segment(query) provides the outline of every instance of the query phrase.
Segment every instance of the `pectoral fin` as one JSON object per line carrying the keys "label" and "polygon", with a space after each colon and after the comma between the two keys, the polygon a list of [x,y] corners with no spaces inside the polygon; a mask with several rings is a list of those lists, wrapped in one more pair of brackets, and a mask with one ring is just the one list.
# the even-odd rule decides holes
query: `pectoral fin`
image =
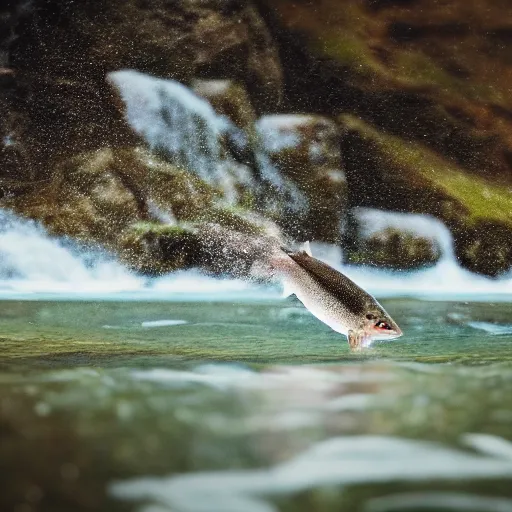
{"label": "pectoral fin", "polygon": [[349,346],[352,351],[359,351],[362,349],[364,338],[364,332],[360,331],[349,330],[348,335],[348,340]]}

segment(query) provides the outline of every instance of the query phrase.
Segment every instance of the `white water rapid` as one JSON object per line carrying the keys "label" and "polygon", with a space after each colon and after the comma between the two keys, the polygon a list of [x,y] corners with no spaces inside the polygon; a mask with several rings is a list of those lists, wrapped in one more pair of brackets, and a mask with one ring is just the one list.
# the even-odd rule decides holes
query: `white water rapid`
{"label": "white water rapid", "polygon": [[[33,221],[23,220],[4,210],[0,210],[0,298],[78,298],[176,300],[184,300],[188,298],[224,300],[239,299],[267,299],[279,297],[279,292],[274,289],[260,288],[240,280],[222,280],[204,276],[197,272],[181,272],[163,278],[151,279],[136,276],[114,260],[101,253],[95,254],[81,250],[74,245],[50,236]],[[437,265],[428,269],[412,272],[393,272],[365,267],[340,265],[341,253],[339,249],[328,245],[312,244],[313,254],[340,269],[358,284],[378,297],[404,296],[438,298],[446,300],[453,298],[463,298],[467,300],[482,300],[486,297],[508,300],[512,299],[512,277],[495,280],[473,274],[459,267],[453,255],[450,233],[442,223],[429,217],[368,211],[366,215],[374,215],[393,223],[412,223],[424,233],[429,233],[437,239],[443,251],[443,256]]]}
{"label": "white water rapid", "polygon": [[236,186],[240,184],[259,195],[261,182],[269,183],[278,194],[283,194],[292,209],[297,209],[305,206],[304,200],[295,185],[282,176],[261,148],[255,148],[254,152],[255,170],[256,176],[248,176],[234,160],[230,158],[223,147],[223,139],[229,135],[235,142],[240,131],[227,117],[217,114],[209,102],[197,95],[185,85],[170,79],[162,79],[132,70],[123,70],[109,73],[108,78],[118,91],[125,105],[127,121],[138,135],[142,137],[152,150],[160,153],[171,162],[196,174],[205,181],[221,189],[226,202],[233,203],[237,200]]}

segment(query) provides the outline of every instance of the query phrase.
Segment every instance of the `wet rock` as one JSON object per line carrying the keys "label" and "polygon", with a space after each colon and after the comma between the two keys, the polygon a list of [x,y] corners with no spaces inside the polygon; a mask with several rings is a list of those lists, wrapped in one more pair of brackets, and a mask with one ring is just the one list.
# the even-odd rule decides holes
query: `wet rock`
{"label": "wet rock", "polygon": [[164,225],[152,222],[136,223],[130,226],[123,235],[120,242],[123,249],[121,253],[122,261],[135,271],[150,275],[160,275],[168,272],[190,268],[199,268],[203,271],[216,275],[228,275],[234,277],[252,278],[251,270],[253,265],[269,254],[271,241],[267,233],[263,236],[263,227],[255,218],[251,221],[239,214],[236,222],[234,213],[218,212],[217,216],[212,213],[210,222],[202,218],[199,222],[176,225]]}
{"label": "wet rock", "polygon": [[453,233],[456,256],[462,265],[474,271],[493,276],[507,271],[512,265],[511,247],[512,243],[512,195],[510,187],[494,180],[480,178],[448,162],[423,146],[407,142],[397,137],[388,135],[352,116],[342,116],[338,119],[344,130],[342,149],[349,188],[349,202],[352,207],[361,206],[407,212],[428,213],[442,220]]}
{"label": "wet rock", "polygon": [[159,76],[187,82],[194,76],[214,76],[218,78],[234,78],[250,85],[250,91],[259,108],[269,108],[280,99],[282,77],[277,53],[265,25],[253,5],[245,3],[227,8],[224,2],[176,2],[161,0],[156,2],[120,1],[50,2],[46,0],[36,0],[27,7],[28,14],[18,23],[16,44],[9,54],[9,65],[15,69],[18,79],[17,90],[23,92],[19,110],[27,116],[22,129],[31,140],[25,147],[40,165],[39,174],[47,174],[56,160],[104,147],[121,147],[134,144],[133,134],[114,105],[116,100],[104,79],[107,72],[125,68],[136,69]]}
{"label": "wet rock", "polygon": [[44,187],[0,202],[0,207],[7,207],[26,217],[40,221],[51,234],[72,238],[90,247],[100,246],[116,254],[122,262],[138,272],[154,275],[197,266],[210,272],[240,274],[242,265],[246,274],[250,266],[246,255],[246,245],[238,244],[235,253],[247,262],[238,264],[235,257],[226,257],[224,242],[228,236],[214,239],[197,234],[198,227],[206,224],[223,228],[225,233],[234,233],[234,236],[248,235],[252,237],[267,234],[280,235],[277,226],[262,216],[241,206],[231,206],[221,202],[222,193],[195,176],[164,161],[142,148],[108,149],[79,154],[58,164],[53,180]]}
{"label": "wet rock", "polygon": [[435,242],[425,237],[420,237],[408,232],[404,232],[391,228],[387,228],[381,232],[371,235],[366,239],[361,241],[361,249],[355,253],[351,254],[349,261],[353,263],[363,264],[401,270],[410,270],[434,265],[440,259],[440,254],[439,249]]}
{"label": "wet rock", "polygon": [[504,3],[453,1],[441,6],[424,0],[406,1],[349,1],[297,2],[291,0],[263,0],[268,18],[272,20],[274,33],[280,45],[281,57],[286,79],[286,99],[293,109],[331,114],[350,112],[408,141],[415,140],[427,145],[447,159],[484,177],[497,176],[510,183],[512,144],[512,101],[509,93],[510,37],[512,26],[510,18],[503,17]]}
{"label": "wet rock", "polygon": [[442,250],[440,240],[444,234],[437,221],[422,215],[397,213],[373,209],[355,208],[350,214],[352,220],[353,230],[351,242],[345,248],[344,255],[347,262],[352,263],[376,266],[398,270],[409,270],[431,266],[438,262],[442,255]]}
{"label": "wet rock", "polygon": [[262,141],[263,147],[279,170],[297,184],[309,202],[309,211],[300,221],[299,225],[285,226],[299,238],[337,243],[340,238],[340,229],[346,201],[346,183],[340,155],[340,133],[335,123],[327,118],[314,115],[273,115],[260,118],[257,124],[257,130]]}
{"label": "wet rock", "polygon": [[192,84],[192,90],[210,103],[219,116],[223,116],[230,120],[232,124],[227,125],[223,131],[223,144],[236,161],[254,168],[257,164],[254,157],[255,139],[254,126],[256,119],[256,114],[246,89],[241,85],[231,80],[194,80]]}
{"label": "wet rock", "polygon": [[27,151],[30,141],[26,140],[26,134],[24,129],[26,117],[22,110],[20,86],[16,71],[11,64],[11,54],[18,37],[18,25],[27,14],[25,6],[13,2],[0,7],[0,196],[21,192],[26,189],[26,183],[34,178],[38,166],[36,161],[30,158]]}

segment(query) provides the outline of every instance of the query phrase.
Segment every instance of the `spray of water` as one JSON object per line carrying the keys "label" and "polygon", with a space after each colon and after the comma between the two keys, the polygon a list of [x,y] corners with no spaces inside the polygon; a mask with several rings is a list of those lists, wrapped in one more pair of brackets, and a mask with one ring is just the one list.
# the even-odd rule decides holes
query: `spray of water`
{"label": "spray of water", "polygon": [[[269,298],[278,296],[278,292],[259,288],[240,280],[222,280],[204,276],[197,272],[182,272],[156,279],[147,279],[134,275],[113,259],[102,254],[83,250],[65,241],[49,236],[42,227],[31,221],[21,219],[4,210],[0,210],[0,295],[4,297],[37,294],[56,294],[61,297],[94,295],[100,297],[175,299],[190,295],[220,300],[232,298]],[[493,280],[473,274],[459,267],[454,258],[450,233],[443,224],[434,219],[423,217],[423,232],[435,237],[443,251],[443,256],[437,265],[429,269],[412,272],[393,272],[365,267],[340,265],[341,253],[340,248],[325,244],[312,244],[313,254],[339,269],[361,286],[379,297],[392,296],[425,296],[445,299],[458,296],[482,300],[484,296],[512,297],[512,278]],[[391,221],[409,222],[408,216],[391,214],[387,218]],[[368,212],[381,218],[385,215],[380,211]],[[421,220],[414,216],[415,221]]]}

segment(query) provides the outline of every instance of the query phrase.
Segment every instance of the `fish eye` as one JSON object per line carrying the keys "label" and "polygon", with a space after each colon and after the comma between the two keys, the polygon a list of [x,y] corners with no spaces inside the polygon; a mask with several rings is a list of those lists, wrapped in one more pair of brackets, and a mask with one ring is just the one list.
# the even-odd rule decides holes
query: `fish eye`
{"label": "fish eye", "polygon": [[376,319],[376,316],[370,313],[368,313],[367,315],[366,313],[366,317],[368,320],[372,320]]}
{"label": "fish eye", "polygon": [[376,327],[381,329],[390,330],[391,330],[391,326],[387,323],[384,321],[381,320],[375,324]]}

